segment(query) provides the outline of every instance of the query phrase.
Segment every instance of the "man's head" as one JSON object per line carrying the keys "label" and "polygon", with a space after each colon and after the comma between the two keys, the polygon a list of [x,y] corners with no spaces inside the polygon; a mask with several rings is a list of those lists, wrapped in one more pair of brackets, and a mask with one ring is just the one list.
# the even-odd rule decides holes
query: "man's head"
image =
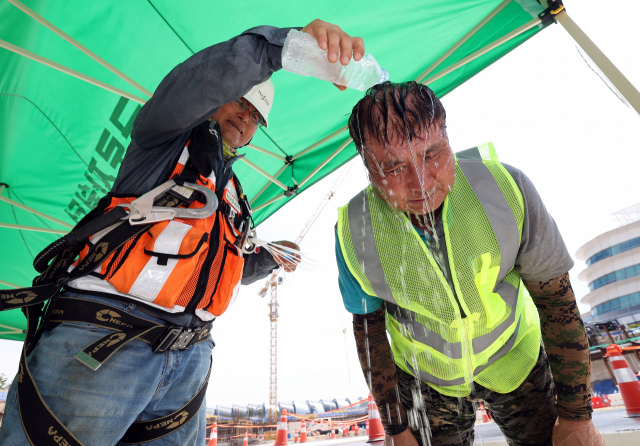
{"label": "man's head", "polygon": [[273,103],[274,91],[274,86],[271,80],[267,80],[251,89],[244,97],[222,105],[212,118],[220,125],[223,139],[227,144],[234,148],[242,147],[249,143],[260,125],[268,126],[267,119]]}
{"label": "man's head", "polygon": [[349,130],[358,151],[362,156],[372,181],[379,195],[395,208],[412,214],[423,215],[440,207],[453,184],[455,163],[446,132],[445,111],[440,101],[428,87],[413,82],[398,84],[386,82],[368,90],[364,98],[359,101],[353,109],[349,121]]}

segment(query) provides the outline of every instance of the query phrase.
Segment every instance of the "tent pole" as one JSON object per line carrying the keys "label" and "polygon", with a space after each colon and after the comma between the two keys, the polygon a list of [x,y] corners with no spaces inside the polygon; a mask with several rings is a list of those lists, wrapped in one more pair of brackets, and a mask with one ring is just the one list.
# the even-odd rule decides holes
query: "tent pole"
{"label": "tent pole", "polygon": [[285,198],[285,195],[280,195],[260,205],[253,209],[253,211],[257,211],[265,207],[270,205],[275,202],[283,198]]}
{"label": "tent pole", "polygon": [[46,228],[37,227],[12,224],[0,222],[0,228],[4,228],[13,229],[23,230],[48,233],[65,235],[69,233],[69,231]]}
{"label": "tent pole", "polygon": [[284,190],[287,191],[288,187],[281,182],[276,178],[271,175],[249,160],[245,157],[239,159],[259,173],[267,178],[272,182],[277,185]]}
{"label": "tent pole", "polygon": [[325,142],[331,139],[347,130],[349,126],[344,126],[322,139],[303,150],[297,154],[293,156],[293,161],[316,148]]}
{"label": "tent pole", "polygon": [[640,93],[605,55],[568,15],[565,10],[562,10],[554,16],[557,20],[571,36],[574,40],[594,62],[633,108],[640,114]]}
{"label": "tent pole", "polygon": [[486,46],[480,49],[463,59],[441,71],[427,79],[422,81],[421,84],[427,85],[437,80],[458,69],[496,48],[534,27],[538,25],[543,21],[539,18],[535,18]]}
{"label": "tent pole", "polygon": [[286,160],[283,156],[276,154],[268,150],[252,144],[247,144],[247,147],[251,148],[257,151],[285,162]]}
{"label": "tent pole", "polygon": [[[16,329],[16,328],[0,324],[0,327],[7,329],[9,329],[9,331],[0,331],[0,335],[17,334],[24,334],[25,332],[24,330],[20,329]],[[3,284],[5,282],[0,281],[0,284]],[[18,288],[17,285],[16,288]]]}
{"label": "tent pole", "polygon": [[320,170],[327,164],[353,141],[352,138],[349,138],[337,149],[326,159],[319,165],[309,174],[302,181],[299,185],[300,189],[307,182]]}
{"label": "tent pole", "polygon": [[[250,204],[253,205],[253,204],[262,193],[266,190],[270,183],[267,183],[250,201]],[[285,170],[288,165],[284,164],[275,175],[277,179],[284,170]]]}
{"label": "tent pole", "polygon": [[[14,288],[21,288],[21,286],[8,282],[1,280],[0,281],[0,285],[7,286]],[[4,326],[2,325],[0,324],[0,326]]]}
{"label": "tent pole", "polygon": [[153,94],[141,85],[96,54],[64,32],[35,12],[19,1],[17,0],[9,0],[7,1],[59,36],[110,71],[117,76],[150,98]]}
{"label": "tent pole", "polygon": [[49,67],[69,75],[116,94],[127,98],[138,103],[142,104],[146,103],[146,100],[129,93],[124,90],[114,87],[96,79],[85,75],[75,70],[69,68],[31,52],[21,48],[3,40],[0,40],[0,47],[4,48],[15,53],[45,65]]}
{"label": "tent pole", "polygon": [[0,195],[0,201],[3,201],[9,204],[17,207],[36,215],[54,222],[68,228],[73,229],[73,226],[61,220],[57,219],[39,211],[8,198]]}
{"label": "tent pole", "polygon": [[513,0],[504,0],[481,21],[446,52],[442,55],[430,66],[421,74],[414,80],[419,83],[445,60],[452,54],[496,15]]}

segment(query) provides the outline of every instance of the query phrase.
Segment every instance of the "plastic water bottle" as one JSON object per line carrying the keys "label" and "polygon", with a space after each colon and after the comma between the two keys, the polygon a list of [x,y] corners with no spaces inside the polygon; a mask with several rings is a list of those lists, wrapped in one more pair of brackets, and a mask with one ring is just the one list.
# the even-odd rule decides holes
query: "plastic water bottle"
{"label": "plastic water bottle", "polygon": [[317,39],[312,35],[292,29],[286,37],[282,54],[282,63],[284,70],[301,75],[314,77],[361,91],[365,91],[372,86],[388,80],[390,75],[386,70],[382,69],[371,54],[366,53],[359,62],[352,58],[347,66],[343,66],[339,61],[332,63],[327,59],[327,50],[323,50],[318,46]]}

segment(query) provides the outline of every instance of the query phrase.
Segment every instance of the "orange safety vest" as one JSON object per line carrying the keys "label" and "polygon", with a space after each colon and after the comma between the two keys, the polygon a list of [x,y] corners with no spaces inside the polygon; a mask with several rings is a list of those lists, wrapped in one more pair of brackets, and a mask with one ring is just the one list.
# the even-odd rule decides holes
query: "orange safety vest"
{"label": "orange safety vest", "polygon": [[[106,292],[144,302],[172,313],[195,312],[201,319],[205,320],[221,315],[236,298],[240,287],[244,264],[241,250],[235,244],[242,231],[233,223],[243,220],[236,217],[242,215],[236,182],[233,176],[226,185],[216,213],[204,219],[178,219],[159,222],[150,226],[149,230],[132,238],[102,262],[100,266],[88,276],[70,282],[69,286],[76,289]],[[188,142],[170,177],[181,174],[188,159]],[[129,203],[138,197],[112,197],[105,209],[105,214],[119,204]],[[215,182],[199,174],[196,183],[216,191]],[[98,240],[95,234],[81,252],[74,266],[85,257],[88,251]],[[195,200],[187,207],[198,208],[204,205]]]}

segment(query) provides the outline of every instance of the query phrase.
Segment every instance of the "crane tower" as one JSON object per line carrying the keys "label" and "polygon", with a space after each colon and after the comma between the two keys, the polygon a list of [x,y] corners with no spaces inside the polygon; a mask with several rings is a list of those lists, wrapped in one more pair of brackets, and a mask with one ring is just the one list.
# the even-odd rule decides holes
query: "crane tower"
{"label": "crane tower", "polygon": [[[270,378],[269,401],[269,420],[270,424],[276,423],[277,403],[277,325],[278,317],[277,288],[282,282],[282,277],[278,277],[283,268],[279,268],[268,276],[264,286],[258,294],[262,297],[266,297],[266,293],[270,291],[269,313],[270,325]],[[354,163],[350,163],[352,164],[342,172],[328,193],[320,203],[297,237],[295,243],[299,245],[326,206],[329,200],[334,196],[335,192],[350,170]]]}

